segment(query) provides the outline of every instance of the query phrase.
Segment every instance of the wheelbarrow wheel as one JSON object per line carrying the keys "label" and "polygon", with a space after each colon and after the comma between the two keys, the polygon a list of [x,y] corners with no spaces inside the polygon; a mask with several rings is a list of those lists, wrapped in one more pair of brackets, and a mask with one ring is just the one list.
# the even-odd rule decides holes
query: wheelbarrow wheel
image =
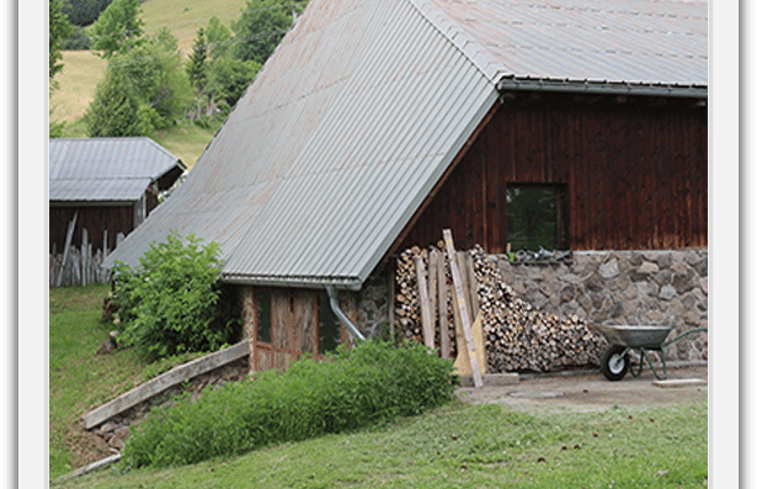
{"label": "wheelbarrow wheel", "polygon": [[619,381],[625,376],[629,369],[630,365],[630,359],[628,354],[622,355],[626,348],[618,345],[613,345],[606,350],[602,356],[600,366],[600,370],[605,377],[611,381]]}

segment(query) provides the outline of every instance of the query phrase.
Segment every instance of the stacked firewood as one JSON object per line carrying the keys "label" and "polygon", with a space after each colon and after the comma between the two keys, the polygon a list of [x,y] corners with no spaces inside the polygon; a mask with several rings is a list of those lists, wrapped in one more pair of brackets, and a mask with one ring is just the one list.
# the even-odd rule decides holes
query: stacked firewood
{"label": "stacked firewood", "polygon": [[[448,262],[443,251],[443,242],[439,241],[438,247],[426,249],[414,246],[400,254],[397,261],[395,308],[395,326],[398,331],[403,331],[406,337],[423,343],[422,319],[417,275],[416,258],[420,258],[423,262],[426,273],[430,273],[430,255],[437,255],[434,261],[439,260],[443,271],[443,276],[439,277],[437,270],[437,281],[441,280],[445,286],[440,289],[444,292],[439,295],[439,287],[432,293],[434,305],[432,320],[435,324],[434,331],[434,341],[437,346],[442,344],[441,334],[443,329],[448,338],[450,359],[455,357],[456,349],[453,313],[451,301],[452,280]],[[446,310],[446,322],[441,316]]]}
{"label": "stacked firewood", "polygon": [[[593,332],[585,319],[574,316],[563,318],[537,311],[531,304],[517,297],[513,290],[502,280],[495,258],[488,255],[479,245],[465,254],[468,265],[469,286],[473,291],[470,302],[473,316],[480,313],[483,329],[488,372],[492,373],[533,371],[543,372],[581,366],[598,365],[601,354],[608,346],[607,340],[601,335]],[[421,313],[415,262],[417,257],[421,258],[427,270],[430,255],[438,252],[443,257],[443,242],[439,242],[439,249],[432,247],[428,250],[414,247],[403,252],[398,258],[396,280],[396,326],[409,338],[423,342]],[[451,279],[446,258],[444,264],[447,297],[445,301],[447,314],[446,329],[450,344],[450,354],[453,358],[456,353],[453,315],[451,304]],[[440,345],[441,334],[439,312],[434,319],[435,329],[435,346]],[[445,309],[437,307],[437,311]]]}

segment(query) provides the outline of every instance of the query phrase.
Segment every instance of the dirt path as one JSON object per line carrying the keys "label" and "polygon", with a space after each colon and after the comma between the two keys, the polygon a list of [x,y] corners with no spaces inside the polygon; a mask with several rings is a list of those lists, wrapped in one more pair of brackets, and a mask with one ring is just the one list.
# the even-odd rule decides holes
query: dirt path
{"label": "dirt path", "polygon": [[605,379],[600,373],[580,374],[565,376],[535,376],[511,385],[484,387],[477,389],[470,387],[461,387],[456,392],[457,397],[466,403],[498,403],[529,412],[547,412],[562,411],[583,412],[602,411],[615,405],[622,407],[652,405],[669,405],[680,402],[691,402],[707,399],[707,366],[675,369],[668,369],[668,380],[697,379],[704,381],[705,385],[691,385],[680,387],[657,387],[651,382],[657,380],[647,367],[639,378],[634,378],[630,373],[620,381],[612,382]]}

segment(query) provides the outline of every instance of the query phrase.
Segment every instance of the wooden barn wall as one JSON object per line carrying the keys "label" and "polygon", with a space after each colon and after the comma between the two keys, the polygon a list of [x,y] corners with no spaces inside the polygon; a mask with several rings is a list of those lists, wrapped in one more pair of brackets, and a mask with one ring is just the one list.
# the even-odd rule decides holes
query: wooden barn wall
{"label": "wooden barn wall", "polygon": [[82,242],[82,229],[87,228],[88,242],[93,244],[93,250],[103,249],[103,230],[108,229],[108,250],[112,251],[116,246],[116,234],[121,231],[126,237],[133,227],[133,205],[125,206],[99,207],[50,207],[49,212],[49,252],[52,252],[54,243],[57,254],[63,253],[68,227],[77,209],[78,213],[75,229],[72,240],[72,245],[80,246]]}
{"label": "wooden barn wall", "polygon": [[[78,216],[72,241],[73,245],[80,246],[82,241],[82,229],[86,227],[88,235],[88,242],[93,244],[93,250],[103,249],[103,230],[108,229],[108,250],[112,251],[116,246],[117,233],[122,232],[126,237],[134,228],[134,205],[113,206],[55,207],[51,205],[49,209],[49,252],[52,252],[54,243],[57,254],[62,254],[64,247],[69,224],[78,209]],[[145,194],[147,209],[147,217],[158,204],[157,196],[148,190]]]}
{"label": "wooden barn wall", "polygon": [[500,106],[488,124],[481,131],[453,171],[416,216],[393,251],[400,251],[416,244],[423,246],[439,242],[444,227],[452,228],[456,244],[463,250],[479,243],[491,253],[502,253],[506,250],[507,236],[505,193],[508,184],[540,183],[565,185],[568,195],[567,214],[569,247],[573,250],[612,250],[705,248],[707,244],[707,108],[695,108],[692,101],[633,99],[594,99],[586,102],[563,96],[519,97]]}

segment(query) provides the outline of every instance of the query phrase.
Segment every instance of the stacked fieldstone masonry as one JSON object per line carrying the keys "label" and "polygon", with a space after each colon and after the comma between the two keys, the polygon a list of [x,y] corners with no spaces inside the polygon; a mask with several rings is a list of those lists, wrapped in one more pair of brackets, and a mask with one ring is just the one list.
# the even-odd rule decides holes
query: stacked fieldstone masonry
{"label": "stacked fieldstone masonry", "polygon": [[[708,271],[707,250],[575,252],[567,260],[524,263],[511,263],[503,256],[497,256],[501,276],[522,299],[532,304],[537,310],[563,317],[574,315],[587,320],[590,324],[675,325],[669,339],[689,329],[708,326]],[[687,336],[669,346],[665,352],[667,360],[685,362],[707,361],[707,335],[703,332]]]}

